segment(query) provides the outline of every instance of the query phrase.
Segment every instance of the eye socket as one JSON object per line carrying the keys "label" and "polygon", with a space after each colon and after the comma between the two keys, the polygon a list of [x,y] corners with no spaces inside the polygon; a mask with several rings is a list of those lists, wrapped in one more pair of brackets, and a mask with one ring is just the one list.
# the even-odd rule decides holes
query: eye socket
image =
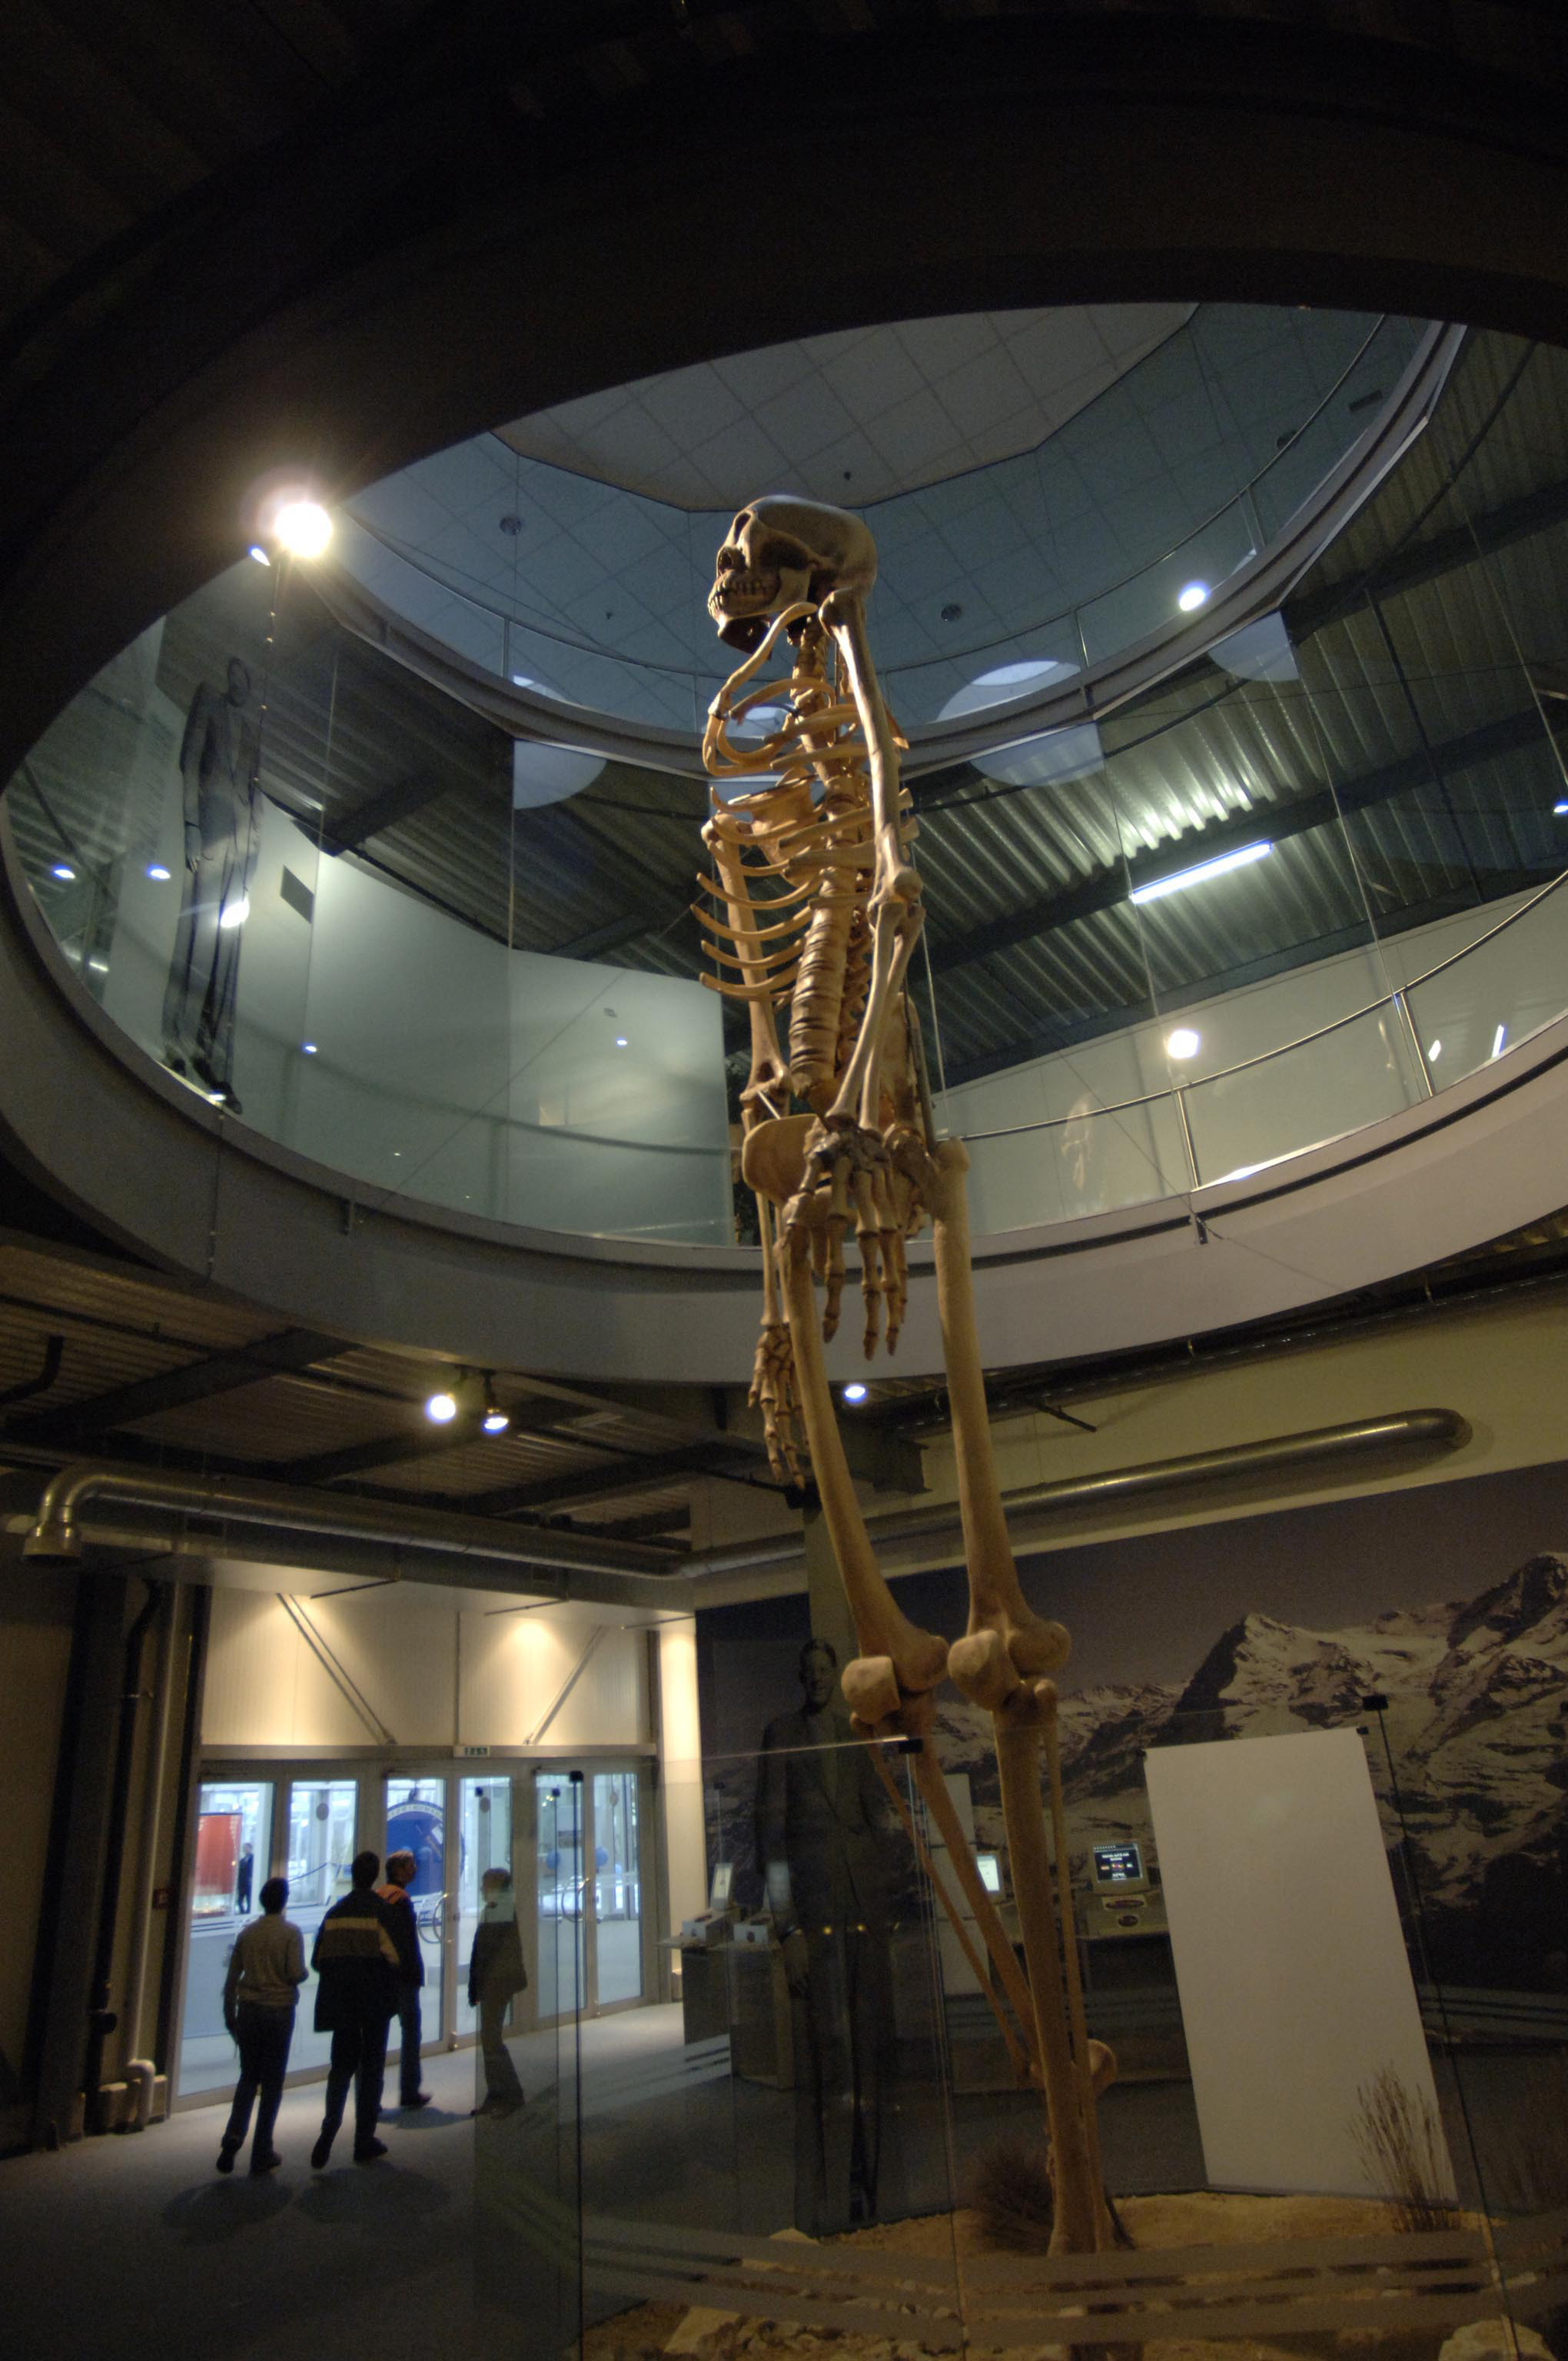
{"label": "eye socket", "polygon": [[743,510],[735,516],[732,522],[730,539],[737,539],[751,521],[751,511]]}

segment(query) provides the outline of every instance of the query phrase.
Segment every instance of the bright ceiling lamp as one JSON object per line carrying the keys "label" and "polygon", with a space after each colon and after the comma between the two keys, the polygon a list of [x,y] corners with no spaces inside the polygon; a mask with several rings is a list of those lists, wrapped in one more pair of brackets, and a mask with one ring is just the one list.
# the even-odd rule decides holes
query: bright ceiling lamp
{"label": "bright ceiling lamp", "polygon": [[220,913],[218,923],[221,929],[231,929],[242,926],[247,919],[250,914],[250,905],[247,895],[241,895],[237,900],[225,904]]}
{"label": "bright ceiling lamp", "polygon": [[484,1405],[481,1422],[483,1432],[488,1435],[496,1435],[507,1432],[510,1422],[509,1414],[499,1406],[495,1398],[493,1375],[487,1375],[485,1381]]}
{"label": "bright ceiling lamp", "polygon": [[424,1414],[433,1423],[443,1424],[450,1423],[457,1417],[459,1405],[456,1397],[453,1392],[443,1389],[432,1393],[424,1401]]}
{"label": "bright ceiling lamp", "polygon": [[845,1403],[853,1405],[861,1403],[867,1399],[869,1389],[864,1382],[853,1381],[841,1387],[841,1399]]}
{"label": "bright ceiling lamp", "polygon": [[1183,586],[1178,594],[1177,604],[1182,613],[1194,613],[1206,603],[1210,596],[1210,586],[1199,580],[1193,580]]}
{"label": "bright ceiling lamp", "polygon": [[1191,1027],[1177,1027],[1168,1036],[1165,1046],[1168,1056],[1175,1061],[1188,1061],[1197,1055],[1201,1046],[1201,1036]]}
{"label": "bright ceiling lamp", "polygon": [[1130,899],[1135,904],[1144,904],[1186,889],[1255,862],[1272,853],[1272,841],[1261,840],[1132,889]]}
{"label": "bright ceiling lamp", "polygon": [[321,502],[306,498],[294,498],[281,502],[273,520],[273,535],[279,546],[293,556],[309,560],[322,556],[333,539],[333,519]]}

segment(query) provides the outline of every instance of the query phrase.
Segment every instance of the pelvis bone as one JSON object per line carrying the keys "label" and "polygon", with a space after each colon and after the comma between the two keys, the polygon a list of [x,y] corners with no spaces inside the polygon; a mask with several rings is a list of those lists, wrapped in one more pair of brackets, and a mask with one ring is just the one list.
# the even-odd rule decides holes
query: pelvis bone
{"label": "pelvis bone", "polygon": [[748,653],[762,642],[768,618],[805,600],[817,607],[836,588],[866,594],[874,583],[877,561],[873,538],[860,519],[839,508],[772,494],[759,498],[737,513],[716,559],[716,578],[707,604],[723,642]]}

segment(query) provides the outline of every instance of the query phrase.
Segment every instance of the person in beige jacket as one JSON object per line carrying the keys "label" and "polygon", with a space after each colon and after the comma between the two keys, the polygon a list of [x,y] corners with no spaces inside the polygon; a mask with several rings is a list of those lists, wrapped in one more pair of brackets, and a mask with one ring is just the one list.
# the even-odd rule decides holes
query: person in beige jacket
{"label": "person in beige jacket", "polygon": [[261,1886],[261,1916],[242,1930],[231,1951],[223,1998],[224,2019],[240,2051],[241,2070],[217,2159],[217,2170],[229,2174],[249,2128],[253,2103],[257,2108],[250,2171],[260,2175],[276,2169],[281,2160],[273,2146],[273,2133],[291,2048],[298,1988],[307,1978],[301,1930],[282,1916],[290,1894],[286,1880],[272,1877]]}

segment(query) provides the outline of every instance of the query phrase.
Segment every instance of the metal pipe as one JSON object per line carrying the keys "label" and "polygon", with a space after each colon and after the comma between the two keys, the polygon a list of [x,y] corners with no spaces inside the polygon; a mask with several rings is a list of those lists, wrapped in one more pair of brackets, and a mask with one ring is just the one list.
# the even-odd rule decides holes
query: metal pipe
{"label": "metal pipe", "polygon": [[[1053,1511],[1118,1506],[1160,1492],[1238,1477],[1274,1476],[1393,1448],[1430,1447],[1457,1448],[1469,1439],[1470,1428],[1461,1413],[1448,1409],[1421,1409],[1391,1413],[1253,1444],[1236,1444],[1086,1477],[1058,1479],[1003,1494],[1003,1507],[1010,1519]],[[698,1576],[737,1574],[795,1563],[801,1554],[798,1541],[788,1535],[701,1554],[688,1561],[688,1572]],[[960,1532],[957,1500],[868,1521],[868,1532],[875,1546],[956,1537]]]}
{"label": "metal pipe", "polygon": [[78,1462],[59,1471],[46,1487],[22,1551],[25,1556],[72,1560],[83,1554],[82,1514],[86,1503],[115,1502],[202,1518],[358,1541],[527,1568],[651,1578],[652,1585],[683,1570],[679,1559],[642,1544],[607,1542],[543,1527],[504,1527],[492,1519],[439,1512],[225,1475],[209,1477],[154,1472],[108,1462]]}

